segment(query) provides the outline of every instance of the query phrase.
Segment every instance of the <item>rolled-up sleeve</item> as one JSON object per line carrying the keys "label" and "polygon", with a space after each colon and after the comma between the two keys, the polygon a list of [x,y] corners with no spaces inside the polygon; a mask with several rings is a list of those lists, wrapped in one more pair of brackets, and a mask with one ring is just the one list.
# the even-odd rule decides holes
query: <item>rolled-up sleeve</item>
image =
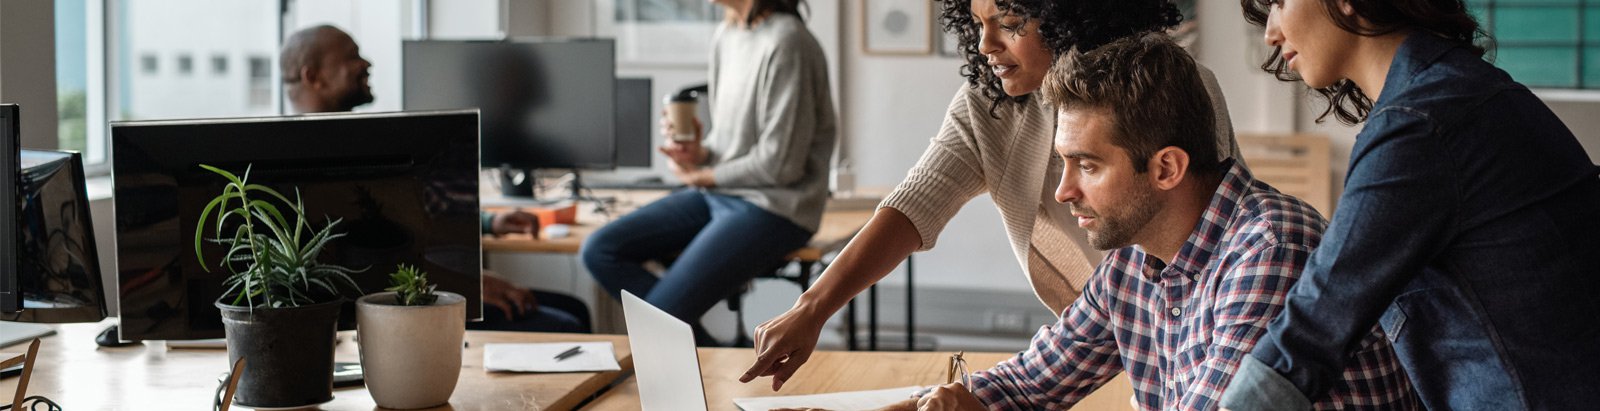
{"label": "rolled-up sleeve", "polygon": [[977,132],[982,120],[1001,121],[988,118],[974,120],[973,115],[989,116],[988,111],[971,113],[970,91],[964,89],[958,91],[952,101],[939,131],[905,179],[878,206],[893,208],[905,215],[917,230],[922,240],[921,250],[926,251],[934,247],[938,236],[945,226],[960,210],[965,203],[987,190],[977,143]]}

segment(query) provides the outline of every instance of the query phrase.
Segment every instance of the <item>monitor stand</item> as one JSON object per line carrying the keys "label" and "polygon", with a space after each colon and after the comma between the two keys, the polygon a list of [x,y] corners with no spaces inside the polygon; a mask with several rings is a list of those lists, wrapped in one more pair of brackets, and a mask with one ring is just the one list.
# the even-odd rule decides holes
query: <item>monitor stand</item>
{"label": "monitor stand", "polygon": [[572,176],[565,197],[553,197],[541,198],[535,195],[535,174],[533,169],[515,169],[503,166],[499,171],[501,184],[500,191],[503,202],[514,204],[553,204],[565,201],[582,202],[602,202],[608,200],[584,194],[589,189],[583,182],[581,172],[578,168],[568,169]]}
{"label": "monitor stand", "polygon": [[47,325],[30,323],[23,323],[7,321],[0,321],[0,348],[2,348],[39,338],[55,334],[55,330],[51,327]]}

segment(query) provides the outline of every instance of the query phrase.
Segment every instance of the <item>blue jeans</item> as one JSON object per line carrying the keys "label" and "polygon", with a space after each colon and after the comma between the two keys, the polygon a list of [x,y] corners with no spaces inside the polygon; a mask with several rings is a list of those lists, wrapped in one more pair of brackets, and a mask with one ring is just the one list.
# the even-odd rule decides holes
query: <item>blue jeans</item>
{"label": "blue jeans", "polygon": [[[682,190],[634,211],[600,228],[589,237],[580,251],[583,262],[594,277],[614,297],[620,298],[620,290],[627,290],[655,306],[688,323],[696,330],[697,343],[714,346],[714,342],[699,324],[699,318],[720,301],[736,293],[755,275],[781,267],[787,254],[804,246],[813,233],[784,218],[739,198],[694,190]],[[665,274],[658,278],[642,266],[647,261],[672,261]]]}

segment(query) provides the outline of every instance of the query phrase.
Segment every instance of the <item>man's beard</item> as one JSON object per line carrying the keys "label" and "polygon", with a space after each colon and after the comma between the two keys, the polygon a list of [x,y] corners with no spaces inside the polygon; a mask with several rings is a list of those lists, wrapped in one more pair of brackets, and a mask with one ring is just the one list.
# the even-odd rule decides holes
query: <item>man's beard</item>
{"label": "man's beard", "polygon": [[362,86],[351,92],[345,94],[339,103],[340,111],[350,111],[356,107],[370,103],[374,101],[373,95],[368,87]]}
{"label": "man's beard", "polygon": [[1130,188],[1126,200],[1116,208],[1123,212],[1114,214],[1102,214],[1086,206],[1075,204],[1071,205],[1073,213],[1092,217],[1098,222],[1099,230],[1088,230],[1088,239],[1092,247],[1099,250],[1111,250],[1133,245],[1134,236],[1147,225],[1161,208],[1155,198],[1154,191],[1148,185]]}

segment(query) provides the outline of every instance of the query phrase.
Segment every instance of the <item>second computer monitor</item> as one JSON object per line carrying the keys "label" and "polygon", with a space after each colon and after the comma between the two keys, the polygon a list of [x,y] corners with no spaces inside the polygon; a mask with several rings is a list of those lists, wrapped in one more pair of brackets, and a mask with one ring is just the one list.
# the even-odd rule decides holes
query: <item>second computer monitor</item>
{"label": "second computer monitor", "polygon": [[650,167],[654,153],[652,142],[657,131],[652,110],[652,80],[648,78],[617,78],[616,83],[616,137],[617,165],[621,167]]}
{"label": "second computer monitor", "polygon": [[22,311],[0,316],[2,320],[47,323],[94,322],[107,317],[104,288],[86,190],[82,159],[77,152],[21,150],[16,192],[18,202],[16,223],[15,278],[21,301]]}
{"label": "second computer monitor", "polygon": [[616,166],[615,121],[615,58],[613,41],[606,39],[526,39],[511,41],[406,41],[403,46],[403,106],[408,110],[479,108],[482,116],[483,167],[507,166],[518,169],[564,168],[608,169]]}

